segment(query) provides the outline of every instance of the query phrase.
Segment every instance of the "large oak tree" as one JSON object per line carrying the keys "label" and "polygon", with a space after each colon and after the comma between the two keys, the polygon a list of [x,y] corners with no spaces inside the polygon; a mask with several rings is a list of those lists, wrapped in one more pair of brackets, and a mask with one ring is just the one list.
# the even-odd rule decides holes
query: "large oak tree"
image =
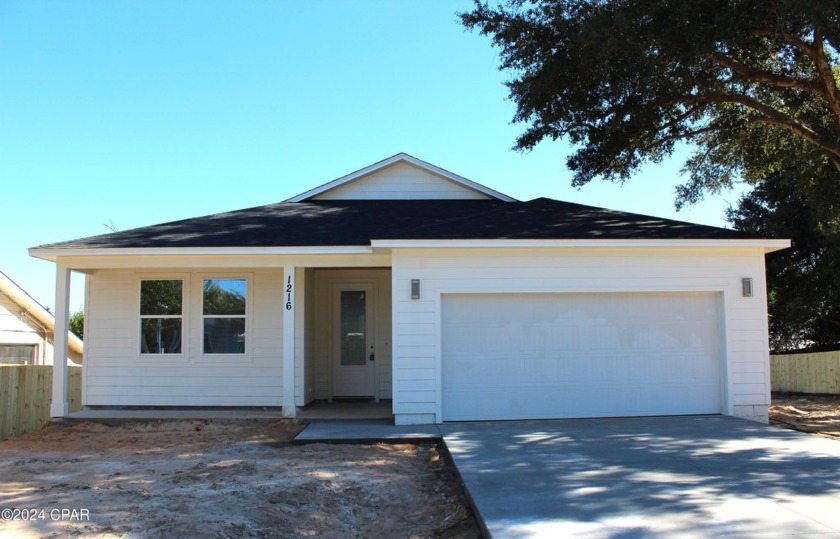
{"label": "large oak tree", "polygon": [[545,139],[568,138],[577,148],[568,161],[578,187],[597,177],[623,182],[646,161],[658,161],[672,153],[679,140],[694,144],[696,151],[685,164],[688,180],[678,191],[677,205],[694,202],[741,179],[754,183],[793,165],[801,151],[830,166],[835,181],[840,184],[840,90],[838,86],[838,58],[840,47],[840,1],[824,0],[508,0],[492,5],[477,0],[473,10],[460,15],[463,25],[489,36],[500,50],[501,69],[510,73],[509,92],[518,109],[513,120],[529,125],[516,142],[516,148],[526,150]]}
{"label": "large oak tree", "polygon": [[800,169],[791,169],[771,175],[744,196],[737,207],[729,211],[728,218],[736,229],[770,236],[792,238],[792,248],[767,254],[767,266],[769,297],[768,308],[770,328],[770,345],[773,350],[785,351],[803,348],[836,349],[840,346],[840,231],[836,221],[820,215],[821,205],[810,200],[820,189],[803,188],[803,177],[813,179],[812,172]]}
{"label": "large oak tree", "polygon": [[462,24],[491,37],[500,51],[501,69],[510,73],[509,93],[517,108],[514,120],[528,125],[514,147],[526,151],[545,139],[566,138],[577,146],[567,163],[575,174],[573,182],[578,187],[597,177],[624,182],[646,161],[656,162],[671,154],[679,141],[691,144],[695,151],[683,167],[689,178],[677,191],[677,206],[692,203],[741,179],[755,186],[727,216],[735,228],[793,240],[793,248],[767,256],[771,345],[779,351],[811,346],[830,347],[840,343],[840,154],[840,0],[505,0],[493,5],[477,0],[473,11],[461,14]]}

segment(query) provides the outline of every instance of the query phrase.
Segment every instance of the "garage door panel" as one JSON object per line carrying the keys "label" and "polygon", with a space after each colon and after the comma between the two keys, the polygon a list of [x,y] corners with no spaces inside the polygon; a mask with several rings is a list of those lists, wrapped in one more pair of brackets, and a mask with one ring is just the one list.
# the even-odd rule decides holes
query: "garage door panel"
{"label": "garage door panel", "polygon": [[445,420],[509,419],[719,413],[721,409],[721,372],[722,366],[719,298],[714,294],[461,294],[443,296],[443,403]]}

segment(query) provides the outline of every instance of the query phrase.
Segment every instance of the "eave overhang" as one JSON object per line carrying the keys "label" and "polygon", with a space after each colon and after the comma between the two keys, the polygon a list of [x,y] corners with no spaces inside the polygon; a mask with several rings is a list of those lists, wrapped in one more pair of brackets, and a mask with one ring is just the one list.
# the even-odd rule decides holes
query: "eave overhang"
{"label": "eave overhang", "polygon": [[111,248],[29,248],[29,256],[55,262],[58,257],[115,256],[215,256],[284,255],[315,255],[319,254],[332,255],[359,254],[369,254],[373,253],[373,246],[301,246],[279,247],[187,247],[183,248],[175,247]]}
{"label": "eave overhang", "polygon": [[763,249],[766,254],[790,247],[790,240],[782,239],[560,239],[554,240],[492,239],[490,240],[372,240],[371,244],[375,249],[412,248],[456,248],[460,249],[471,248],[718,248]]}
{"label": "eave overhang", "polygon": [[382,240],[371,240],[370,245],[345,246],[233,247],[192,247],[188,248],[168,247],[114,248],[29,248],[30,256],[54,262],[60,257],[171,256],[222,256],[277,255],[364,255],[396,248],[402,249],[433,248],[449,249],[488,248],[721,248],[762,249],[766,254],[790,247],[790,240],[768,239],[567,239],[545,240],[510,239],[464,240],[410,240],[386,239]]}

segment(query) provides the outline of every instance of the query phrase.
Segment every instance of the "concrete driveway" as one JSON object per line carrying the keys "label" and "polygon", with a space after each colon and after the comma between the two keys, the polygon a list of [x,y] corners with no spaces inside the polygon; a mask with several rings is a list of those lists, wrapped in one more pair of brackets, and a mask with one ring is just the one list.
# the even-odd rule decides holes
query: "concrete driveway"
{"label": "concrete driveway", "polygon": [[729,417],[691,417],[459,423],[439,425],[440,431],[484,523],[492,537],[582,537],[627,539],[641,537],[840,537],[840,442]]}

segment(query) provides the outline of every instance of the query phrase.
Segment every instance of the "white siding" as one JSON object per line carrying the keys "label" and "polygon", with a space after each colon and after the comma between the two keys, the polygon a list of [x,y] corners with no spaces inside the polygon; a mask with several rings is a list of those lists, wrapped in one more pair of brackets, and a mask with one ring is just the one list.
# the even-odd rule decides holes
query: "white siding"
{"label": "white siding", "polygon": [[398,163],[384,169],[336,188],[314,197],[315,200],[382,199],[488,199],[489,197],[426,171],[406,163]]}
{"label": "white siding", "polygon": [[391,295],[391,272],[386,269],[362,269],[358,270],[314,270],[314,286],[313,311],[314,323],[312,328],[314,344],[313,349],[313,382],[315,399],[330,399],[332,395],[332,379],[333,357],[332,335],[333,319],[331,296],[332,284],[337,283],[369,282],[374,284],[376,301],[376,327],[375,396],[380,399],[388,399],[392,398]]}
{"label": "white siding", "polygon": [[[764,279],[764,255],[762,249],[681,249],[675,248],[637,249],[532,249],[395,249],[393,253],[394,373],[394,411],[399,424],[441,421],[441,294],[458,293],[716,292],[722,294],[724,333],[724,413],[765,420],[770,397],[765,284]],[[753,277],[755,297],[741,298],[741,277]],[[421,300],[410,300],[410,279],[421,279]]]}
{"label": "white siding", "polygon": [[[269,270],[213,271],[190,272],[175,270],[159,273],[108,270],[96,271],[89,278],[89,297],[86,324],[85,405],[234,406],[280,406],[282,402],[282,268]],[[201,351],[201,279],[205,277],[249,277],[249,281],[246,356],[202,356]],[[182,277],[189,285],[189,295],[185,305],[183,355],[157,357],[141,356],[139,352],[139,279],[174,278]]]}
{"label": "white siding", "polygon": [[[24,309],[5,294],[0,291],[0,344],[11,345],[33,345],[37,346],[35,364],[49,365],[53,363],[54,352],[52,340],[54,336],[52,331],[45,332],[39,322],[32,316],[28,316],[24,313]],[[82,360],[77,353],[70,351],[71,358],[78,361]]]}

